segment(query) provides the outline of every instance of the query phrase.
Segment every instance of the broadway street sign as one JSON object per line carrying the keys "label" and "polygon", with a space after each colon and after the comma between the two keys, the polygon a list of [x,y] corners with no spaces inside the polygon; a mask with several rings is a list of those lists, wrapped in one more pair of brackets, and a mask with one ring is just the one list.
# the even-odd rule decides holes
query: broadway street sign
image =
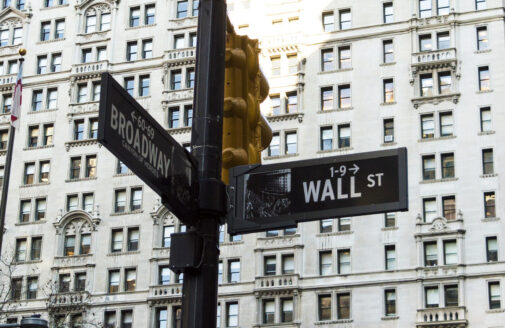
{"label": "broadway street sign", "polygon": [[407,148],[400,148],[391,150],[380,151],[260,166],[242,166],[231,169],[230,173],[228,226],[231,234],[262,231],[296,226],[298,222],[340,217],[408,210],[407,177]]}
{"label": "broadway street sign", "polygon": [[177,217],[187,223],[193,222],[196,217],[197,182],[196,169],[191,155],[170,136],[141,105],[119,85],[109,73],[103,73],[101,80],[101,94],[99,114],[99,120],[98,141],[102,144],[118,158],[157,193],[161,196],[163,204],[169,208]]}

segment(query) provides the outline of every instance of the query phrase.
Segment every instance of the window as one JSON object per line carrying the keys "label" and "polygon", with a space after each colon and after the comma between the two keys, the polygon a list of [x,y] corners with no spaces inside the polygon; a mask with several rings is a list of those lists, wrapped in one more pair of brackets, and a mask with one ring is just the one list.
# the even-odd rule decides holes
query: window
{"label": "window", "polygon": [[18,71],[18,65],[17,60],[11,60],[13,61],[8,61],[8,74],[16,74]]}
{"label": "window", "polygon": [[396,314],[396,290],[392,289],[388,290],[385,290],[385,315],[388,316],[395,316]]}
{"label": "window", "polygon": [[483,26],[485,27],[478,27],[477,30],[477,50],[484,50],[488,49],[489,45],[488,40],[488,34],[487,27]]}
{"label": "window", "polygon": [[27,243],[26,237],[22,239],[17,239],[16,242],[16,247],[15,258],[16,262],[22,262],[26,261]]}
{"label": "window", "polygon": [[29,299],[35,299],[37,298],[38,282],[38,278],[36,277],[31,277],[27,278],[27,285],[26,298]]}
{"label": "window", "polygon": [[340,47],[338,48],[339,58],[339,69],[344,69],[351,68],[351,53],[350,46],[346,46],[344,47]]}
{"label": "window", "polygon": [[131,191],[130,210],[133,211],[140,210],[142,206],[142,188],[132,188]]}
{"label": "window", "polygon": [[161,285],[166,285],[170,284],[170,279],[171,271],[168,266],[161,266],[163,267],[159,267],[159,279],[158,284]]}
{"label": "window", "polygon": [[396,254],[395,245],[389,245],[385,246],[385,266],[386,270],[395,270],[396,268]]}
{"label": "window", "polygon": [[109,311],[105,312],[104,319],[104,328],[116,328],[116,313],[114,309],[113,311]]}
{"label": "window", "polygon": [[85,193],[87,194],[83,194],[83,210],[84,210],[89,213],[91,213],[93,212],[94,200],[94,194],[92,193]]}
{"label": "window", "polygon": [[31,211],[31,201],[29,200],[22,200],[20,204],[20,222],[29,222]]}
{"label": "window", "polygon": [[28,147],[37,147],[39,131],[39,127],[37,126],[31,126],[33,127],[29,127],[29,132],[28,130],[29,135],[28,140]]}
{"label": "window", "polygon": [[96,119],[90,119],[89,122],[89,132],[88,134],[90,139],[95,139],[97,138],[98,130],[98,120]]}
{"label": "window", "polygon": [[132,96],[134,95],[134,78],[132,77],[127,77],[129,78],[125,78],[124,81],[125,90]]}
{"label": "window", "polygon": [[425,307],[428,308],[439,307],[439,298],[438,287],[425,287]]}
{"label": "window", "polygon": [[128,234],[127,247],[128,251],[137,251],[139,247],[139,228],[128,228]]}
{"label": "window", "polygon": [[384,3],[383,6],[383,19],[384,23],[391,23],[394,21],[393,14],[393,3]]}
{"label": "window", "polygon": [[451,92],[451,86],[452,80],[451,73],[449,72],[440,72],[438,74],[439,90],[439,94],[443,95],[444,94],[450,94]]}
{"label": "window", "polygon": [[383,90],[384,94],[383,99],[384,103],[394,103],[395,99],[394,94],[394,84],[393,79],[384,79],[383,82]]}
{"label": "window", "polygon": [[236,302],[231,302],[226,304],[226,316],[227,314],[226,321],[226,326],[229,327],[237,327],[238,325],[238,303]]}
{"label": "window", "polygon": [[91,239],[91,234],[81,234],[80,243],[80,255],[85,255],[90,253]]}
{"label": "window", "polygon": [[145,8],[145,14],[144,21],[145,25],[151,25],[155,23],[155,5],[153,4],[151,5],[146,5]]}
{"label": "window", "polygon": [[442,177],[443,179],[450,178],[454,178],[455,174],[454,169],[454,154],[452,153],[446,153],[448,154],[443,154],[441,155],[442,169]]}
{"label": "window", "polygon": [[120,252],[122,251],[123,243],[123,230],[121,229],[114,229],[112,230],[111,247],[111,252]]}
{"label": "window", "polygon": [[220,286],[223,282],[223,262],[221,261],[219,261],[218,266],[218,283]]}
{"label": "window", "polygon": [[274,237],[279,236],[279,230],[270,230],[266,231],[266,237]]}
{"label": "window", "polygon": [[192,16],[198,16],[199,4],[199,0],[193,0]]}
{"label": "window", "polygon": [[70,173],[70,179],[78,179],[80,176],[81,162],[81,158],[79,157],[74,157],[76,158],[71,158]]}
{"label": "window", "polygon": [[115,193],[115,212],[117,213],[121,213],[126,211],[126,190],[122,189],[123,190],[116,190]]}
{"label": "window", "polygon": [[437,34],[437,46],[438,50],[441,50],[450,48],[450,37],[449,32],[443,32]]}
{"label": "window", "polygon": [[421,135],[422,139],[424,139],[433,138],[434,136],[435,127],[434,118],[432,114],[427,114],[429,115],[422,115],[421,118]]}
{"label": "window", "polygon": [[351,11],[349,10],[341,10],[339,11],[340,25],[340,29],[343,30],[351,28]]}
{"label": "window", "polygon": [[420,51],[429,51],[433,50],[433,46],[432,43],[431,34],[428,34],[424,35],[420,35],[419,37],[420,47]]}
{"label": "window", "polygon": [[263,303],[263,323],[266,324],[270,323],[274,323],[275,315],[275,301],[273,300],[264,300]]}
{"label": "window", "polygon": [[7,130],[3,130],[1,131],[0,132],[0,148],[1,150],[5,150],[7,147],[8,136],[8,132]]}
{"label": "window", "polygon": [[26,185],[35,183],[34,182],[35,164],[36,163],[27,163],[25,164],[24,177],[24,184]]}
{"label": "window", "polygon": [[322,71],[329,71],[334,70],[334,54],[333,49],[324,49],[321,51],[322,63],[322,68],[321,66]]}
{"label": "window", "polygon": [[130,328],[134,327],[132,325],[133,320],[132,316],[133,316],[132,310],[122,310],[121,313],[121,328]]}
{"label": "window", "polygon": [[485,217],[488,218],[496,217],[495,206],[495,193],[493,192],[485,192],[484,195],[484,203]]}
{"label": "window", "polygon": [[99,61],[103,61],[107,59],[107,48],[105,47],[97,47],[97,56],[96,54],[97,59],[95,60]]}
{"label": "window", "polygon": [[85,291],[86,285],[86,273],[84,272],[80,273],[76,273],[75,275],[74,286],[74,290],[77,291]]}
{"label": "window", "polygon": [[182,79],[182,75],[180,70],[174,70],[176,71],[171,71],[171,90],[180,90],[182,86],[181,83]]}
{"label": "window", "polygon": [[325,88],[321,88],[321,108],[323,111],[326,110],[330,110],[334,109],[333,96],[333,88],[331,87],[323,87]]}
{"label": "window", "polygon": [[40,111],[42,108],[42,90],[34,90],[33,92],[32,107],[32,111]]}
{"label": "window", "polygon": [[177,9],[176,18],[183,18],[187,17],[188,13],[188,1],[186,0],[182,0],[184,1],[178,1],[177,4]]}
{"label": "window", "polygon": [[298,71],[298,63],[297,54],[289,54],[288,56],[287,54],[288,66],[288,73],[291,74],[296,74]]}
{"label": "window", "polygon": [[153,50],[153,44],[152,39],[142,40],[142,58],[147,59],[152,58],[153,54],[152,52]]}
{"label": "window", "polygon": [[[9,44],[9,30],[7,29],[5,29],[0,31],[0,45],[1,47],[6,46]],[[41,37],[42,39],[42,36]]]}
{"label": "window", "polygon": [[64,241],[64,256],[74,256],[75,254],[75,236],[73,235],[66,235]]}
{"label": "window", "polygon": [[329,150],[333,149],[333,129],[330,125],[330,127],[321,127],[321,142],[320,149],[324,151],[325,150]]}
{"label": "window", "polygon": [[280,154],[280,138],[279,133],[273,133],[272,140],[269,146],[268,151],[268,156],[279,156]]}
{"label": "window", "polygon": [[281,322],[292,322],[293,320],[293,299],[282,299],[281,302],[281,310],[282,308],[281,317]]}
{"label": "window", "polygon": [[86,156],[86,164],[85,177],[96,177],[96,155],[89,155],[91,156]]}
{"label": "window", "polygon": [[128,167],[122,162],[118,160],[116,170],[116,174],[124,174],[128,173]]}
{"label": "window", "polygon": [[125,272],[125,291],[134,291],[136,287],[136,269],[126,269]]}
{"label": "window", "polygon": [[444,252],[444,264],[447,265],[453,265],[458,263],[458,259],[457,248],[456,240],[447,240],[443,242]]}
{"label": "window", "polygon": [[440,136],[443,137],[448,136],[452,136],[453,134],[453,119],[452,112],[447,112],[445,113],[440,113]]}
{"label": "window", "polygon": [[189,46],[192,47],[196,47],[197,39],[197,34],[195,33],[190,33],[189,38]]}
{"label": "window", "polygon": [[394,119],[390,118],[392,119],[385,119],[383,120],[384,134],[384,143],[390,143],[394,142]]}
{"label": "window", "polygon": [[57,108],[57,89],[48,89],[47,94],[47,108],[48,110]]}
{"label": "window", "polygon": [[108,289],[108,293],[115,293],[119,292],[119,288],[120,274],[119,270],[109,270],[109,276]]}
{"label": "window", "polygon": [[265,276],[274,275],[276,274],[276,260],[275,256],[266,256],[268,257],[264,257],[264,274]]}
{"label": "window", "polygon": [[171,246],[171,234],[175,232],[175,227],[173,226],[164,226],[163,233],[162,247],[163,247],[167,248]]}
{"label": "window", "polygon": [[21,298],[22,288],[22,278],[13,278],[11,281],[11,300],[18,300]]}
{"label": "window", "polygon": [[128,42],[127,45],[127,61],[132,61],[137,60],[137,41],[132,41],[134,42]]}
{"label": "window", "polygon": [[339,148],[343,148],[350,147],[350,133],[351,135],[350,129],[350,125],[348,124],[338,125],[338,146]]}
{"label": "window", "polygon": [[108,30],[110,29],[111,19],[111,14],[109,13],[103,13],[102,11],[100,25],[100,30],[103,31]]}
{"label": "window", "polygon": [[294,273],[294,255],[292,254],[282,255],[282,274],[290,274]]}
{"label": "window", "polygon": [[85,84],[79,84],[77,87],[78,91],[77,98],[77,102],[79,103],[83,103],[87,101],[87,85]]}
{"label": "window", "polygon": [[51,23],[49,22],[42,22],[41,25],[40,41],[45,41],[49,40],[50,36],[50,29]]}
{"label": "window", "polygon": [[130,27],[134,27],[139,26],[140,22],[140,7],[133,7],[131,8],[130,9],[130,21],[129,25]]}
{"label": "window", "polygon": [[286,94],[287,98],[286,109],[286,113],[296,113],[297,111],[297,99],[298,101],[297,92],[295,91]]}
{"label": "window", "polygon": [[156,327],[159,328],[165,328],[169,327],[168,324],[168,312],[166,308],[167,307],[163,308],[157,308],[156,311]]}
{"label": "window", "polygon": [[429,97],[433,95],[433,80],[431,72],[430,74],[424,74],[420,75],[421,83],[421,96],[424,97]]}
{"label": "window", "polygon": [[488,65],[483,67],[479,67],[478,69],[479,81],[479,90],[482,91],[486,91],[490,90],[490,78]]}
{"label": "window", "polygon": [[337,317],[339,320],[342,319],[350,319],[350,294],[348,293],[344,293],[340,294],[337,294]]}
{"label": "window", "polygon": [[487,5],[486,7],[486,0],[476,0],[476,10],[479,10],[486,9]]}
{"label": "window", "polygon": [[455,200],[455,196],[444,196],[442,198],[443,216],[448,220],[454,220],[456,219]]}
{"label": "window", "polygon": [[37,59],[37,74],[46,74],[47,72],[47,56],[38,56]]}
{"label": "window", "polygon": [[92,49],[82,49],[82,53],[81,60],[82,63],[88,63],[92,61]]}
{"label": "window", "polygon": [[20,10],[24,10],[25,8],[25,0],[17,0],[16,3],[16,9]]}
{"label": "window", "polygon": [[59,292],[69,292],[70,290],[70,274],[60,274],[59,277]]}
{"label": "window", "polygon": [[489,309],[500,309],[501,307],[501,298],[500,283],[498,282],[490,282],[488,283],[489,301]]}
{"label": "window", "polygon": [[332,314],[331,305],[331,295],[327,294],[329,295],[319,295],[318,298],[318,307],[319,321],[330,320],[331,320],[331,312]]}
{"label": "window", "polygon": [[394,56],[393,41],[391,40],[384,40],[383,43],[383,62],[386,63],[390,63],[394,62]]}
{"label": "window", "polygon": [[444,286],[445,304],[446,307],[456,307],[459,305],[458,296],[458,285],[446,285],[448,286]]}
{"label": "window", "polygon": [[235,283],[240,282],[240,260],[229,260],[228,263],[228,282],[231,283]]}
{"label": "window", "polygon": [[274,95],[276,96],[271,95],[270,98],[271,99],[272,113],[273,115],[277,115],[281,114],[280,109],[281,111],[280,103],[280,99],[279,95]]}
{"label": "window", "polygon": [[340,85],[339,87],[338,85],[339,107],[341,109],[350,108],[351,106],[351,89],[350,85]]}
{"label": "window", "polygon": [[185,106],[184,118],[184,122],[185,126],[189,127],[193,126],[192,125],[193,112],[192,105],[189,105]]}
{"label": "window", "polygon": [[78,207],[78,196],[76,195],[68,195],[67,198],[67,211],[69,211],[76,210]]}
{"label": "window", "polygon": [[334,16],[333,12],[325,12],[327,13],[323,13],[322,17],[323,27],[324,32],[332,32],[335,30],[334,21]]}
{"label": "window", "polygon": [[40,199],[36,199],[36,206],[35,221],[39,221],[45,219],[46,211],[46,199],[44,198],[38,198]]}
{"label": "window", "polygon": [[62,57],[61,53],[57,53],[59,54],[53,54],[51,60],[51,72],[60,72],[61,70],[61,65]]}
{"label": "window", "polygon": [[437,243],[435,242],[425,242],[424,245],[424,254],[425,266],[437,266],[438,264],[438,254]]}
{"label": "window", "polygon": [[423,199],[423,209],[424,221],[428,223],[432,222],[434,218],[435,218],[437,214],[437,210],[436,199],[434,198],[426,198],[428,199]]}
{"label": "window", "polygon": [[48,161],[41,161],[39,164],[39,183],[45,183],[49,182],[50,164],[50,162]]}
{"label": "window", "polygon": [[339,274],[343,274],[350,273],[351,271],[351,263],[350,250],[348,249],[341,249],[343,250],[338,250],[338,272]]}
{"label": "window", "polygon": [[419,17],[422,18],[431,17],[432,15],[432,8],[431,1],[433,0],[419,0]]}
{"label": "window", "polygon": [[285,148],[286,154],[296,154],[297,152],[297,133],[295,132],[288,132],[290,133],[286,133],[285,138],[286,144]]}
{"label": "window", "polygon": [[178,128],[179,126],[179,114],[180,112],[178,107],[174,107],[169,109],[169,128]]}
{"label": "window", "polygon": [[396,225],[396,217],[395,213],[394,213],[389,212],[384,215],[385,217],[385,226],[386,228],[395,227]]}
{"label": "window", "polygon": [[3,95],[3,104],[2,109],[3,109],[2,113],[8,113],[11,111],[12,103],[12,95],[10,94],[5,94],[7,95]]}
{"label": "window", "polygon": [[450,11],[449,5],[450,1],[451,0],[437,0],[437,15],[448,15]]}
{"label": "window", "polygon": [[146,76],[140,76],[139,79],[139,96],[141,97],[145,96],[149,96],[150,78],[147,74]]}
{"label": "window", "polygon": [[271,64],[272,72],[272,76],[279,76],[281,71],[281,61],[280,57],[271,57]]}
{"label": "window", "polygon": [[85,33],[92,33],[96,31],[96,15],[87,15],[86,18]]}
{"label": "window", "polygon": [[483,175],[484,174],[493,174],[494,172],[493,153],[493,149],[484,149],[483,148],[482,153]]}
{"label": "window", "polygon": [[490,131],[492,130],[491,121],[491,110],[489,107],[485,107],[480,109],[480,124],[481,132],[485,132]]}
{"label": "window", "polygon": [[486,237],[486,254],[487,262],[493,262],[498,261],[498,248],[497,237]]}
{"label": "window", "polygon": [[175,35],[174,38],[174,49],[180,49],[184,48],[184,35]]}

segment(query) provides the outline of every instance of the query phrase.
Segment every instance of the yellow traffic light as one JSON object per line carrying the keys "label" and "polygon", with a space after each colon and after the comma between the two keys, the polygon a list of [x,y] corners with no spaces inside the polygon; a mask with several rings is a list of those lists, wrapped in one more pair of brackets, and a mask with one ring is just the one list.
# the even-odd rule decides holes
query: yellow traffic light
{"label": "yellow traffic light", "polygon": [[259,67],[258,53],[259,55],[258,41],[250,39],[246,36],[240,36],[229,30],[227,34],[226,47],[226,58],[223,129],[222,164],[222,180],[227,184],[229,180],[228,172],[231,167],[241,165],[261,163],[261,151],[268,147],[272,138],[272,132],[267,122],[260,112],[260,104],[268,95],[269,85]]}

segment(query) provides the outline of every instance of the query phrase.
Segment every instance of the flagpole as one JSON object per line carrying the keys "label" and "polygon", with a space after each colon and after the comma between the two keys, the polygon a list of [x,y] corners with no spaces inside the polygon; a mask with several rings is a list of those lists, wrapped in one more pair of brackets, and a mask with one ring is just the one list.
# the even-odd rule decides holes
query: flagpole
{"label": "flagpole", "polygon": [[[1,258],[5,221],[5,216],[7,203],[10,174],[15,133],[16,128],[11,124],[9,131],[8,143],[4,168],[4,176],[0,204],[0,256]],[[22,64],[24,60],[23,56],[26,54],[26,50],[22,48],[18,51],[21,56],[18,60],[18,70],[22,70]],[[16,85],[18,82],[16,79]],[[13,109],[11,107],[11,112]]]}

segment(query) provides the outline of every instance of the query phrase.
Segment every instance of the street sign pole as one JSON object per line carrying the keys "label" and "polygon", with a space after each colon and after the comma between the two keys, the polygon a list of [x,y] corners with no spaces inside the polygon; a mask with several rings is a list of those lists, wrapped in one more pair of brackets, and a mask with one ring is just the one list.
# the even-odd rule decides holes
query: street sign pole
{"label": "street sign pole", "polygon": [[200,262],[195,270],[185,270],[184,275],[182,305],[182,327],[187,328],[194,328],[215,327],[216,323],[219,248],[217,239],[220,221],[224,215],[225,207],[224,185],[221,181],[221,169],[222,123],[223,111],[226,28],[226,5],[225,0],[200,0],[199,8],[196,60],[196,80],[194,92],[194,114],[192,132],[192,153],[197,163],[199,190],[199,219],[193,228],[203,239],[203,248]]}

